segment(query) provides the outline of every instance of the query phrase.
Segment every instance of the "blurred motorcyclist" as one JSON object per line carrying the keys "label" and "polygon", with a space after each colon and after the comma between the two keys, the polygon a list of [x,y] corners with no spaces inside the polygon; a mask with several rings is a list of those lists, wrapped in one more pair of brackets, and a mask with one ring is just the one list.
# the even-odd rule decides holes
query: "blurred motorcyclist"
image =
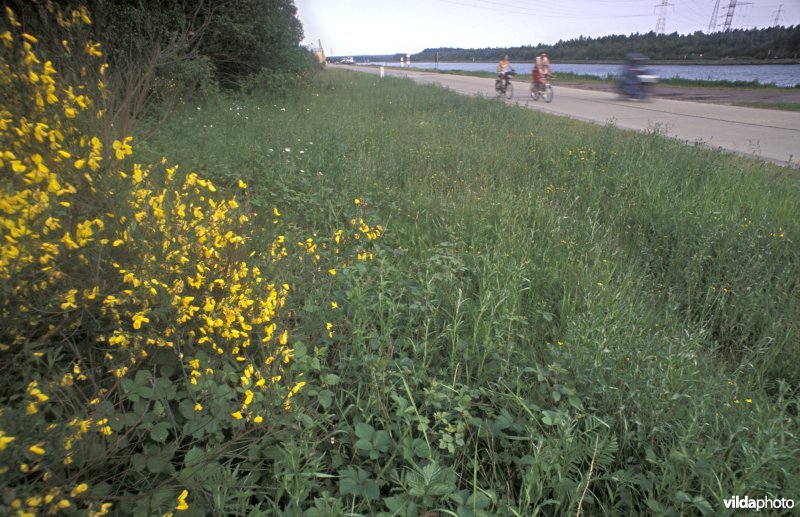
{"label": "blurred motorcyclist", "polygon": [[645,55],[634,53],[629,53],[625,55],[627,60],[623,66],[621,75],[618,81],[618,87],[620,94],[628,98],[635,99],[645,99],[649,94],[649,87],[651,83],[655,82],[656,76],[649,74],[646,66],[648,61]]}

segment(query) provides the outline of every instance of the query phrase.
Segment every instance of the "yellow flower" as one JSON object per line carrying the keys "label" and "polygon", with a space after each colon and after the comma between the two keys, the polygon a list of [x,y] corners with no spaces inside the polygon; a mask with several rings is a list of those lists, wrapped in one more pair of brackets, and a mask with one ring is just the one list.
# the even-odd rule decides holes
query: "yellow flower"
{"label": "yellow flower", "polygon": [[129,144],[133,137],[127,136],[122,141],[116,140],[113,143],[113,147],[115,151],[115,155],[118,160],[122,160],[126,156],[132,154],[132,148]]}
{"label": "yellow flower", "polygon": [[144,323],[149,323],[150,321],[142,312],[135,314],[133,317],[133,328],[137,330],[141,328],[143,322]]}
{"label": "yellow flower", "polygon": [[328,273],[333,276],[337,275],[336,274],[336,270],[334,269],[329,269]]}
{"label": "yellow flower", "polygon": [[43,442],[30,446],[28,450],[33,453],[39,455],[44,455],[46,451],[42,448]]}
{"label": "yellow flower", "polygon": [[238,181],[238,186],[243,189],[247,189],[247,185],[241,180]]}
{"label": "yellow flower", "polygon": [[184,489],[179,496],[177,500],[178,502],[176,509],[178,511],[184,511],[188,509],[189,507],[186,501],[186,497],[188,496],[188,490]]}
{"label": "yellow flower", "polygon": [[203,406],[199,403],[196,403],[194,407],[194,410],[198,412],[203,410]]}
{"label": "yellow flower", "polygon": [[243,417],[242,413],[239,411],[237,411],[231,414],[237,420],[241,420]]}
{"label": "yellow flower", "polygon": [[75,497],[80,494],[88,490],[88,486],[85,482],[73,488],[70,494],[71,497]]}
{"label": "yellow flower", "polygon": [[102,52],[99,50],[100,46],[100,43],[91,44],[91,42],[87,42],[85,48],[86,52],[91,56],[95,57],[99,57],[102,56]]}
{"label": "yellow flower", "polygon": [[6,436],[4,432],[0,430],[0,451],[5,450],[8,445],[9,444],[15,440],[17,438],[10,436]]}

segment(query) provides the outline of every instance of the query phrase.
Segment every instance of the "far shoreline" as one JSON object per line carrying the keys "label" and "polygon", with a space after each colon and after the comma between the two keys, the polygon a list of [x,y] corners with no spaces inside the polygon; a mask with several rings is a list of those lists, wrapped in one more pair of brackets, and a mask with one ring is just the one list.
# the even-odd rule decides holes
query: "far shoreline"
{"label": "far shoreline", "polygon": [[[715,66],[770,65],[796,65],[800,64],[800,59],[743,60],[717,60],[688,59],[684,60],[649,60],[648,63],[654,65],[682,65]],[[553,63],[570,64],[600,64],[615,65],[624,63],[624,60],[575,60],[559,61],[556,55],[552,59]],[[473,63],[493,63],[497,60],[441,60],[437,63],[444,64]],[[399,62],[392,59],[360,61],[355,57],[356,64],[392,63]],[[434,63],[437,61],[425,60],[415,60],[411,59],[411,66],[413,67],[415,63]],[[535,62],[532,60],[516,60],[513,62],[531,64]]]}

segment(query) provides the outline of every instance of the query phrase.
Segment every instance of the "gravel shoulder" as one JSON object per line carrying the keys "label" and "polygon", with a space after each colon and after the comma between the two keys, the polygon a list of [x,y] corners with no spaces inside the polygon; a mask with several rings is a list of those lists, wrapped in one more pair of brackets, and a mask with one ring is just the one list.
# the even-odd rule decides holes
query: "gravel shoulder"
{"label": "gravel shoulder", "polygon": [[[759,104],[767,105],[772,104],[796,104],[800,107],[800,89],[754,88],[750,89],[679,86],[657,84],[654,89],[654,95],[661,98],[677,100],[731,105],[740,104],[750,105],[755,107]],[[586,83],[556,80],[555,84],[565,87],[610,92],[614,91],[612,83]]]}

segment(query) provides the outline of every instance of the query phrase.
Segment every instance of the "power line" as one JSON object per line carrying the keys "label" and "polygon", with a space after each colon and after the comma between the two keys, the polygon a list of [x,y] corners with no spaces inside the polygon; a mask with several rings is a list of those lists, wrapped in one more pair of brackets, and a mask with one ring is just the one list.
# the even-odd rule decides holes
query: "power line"
{"label": "power line", "polygon": [[[664,34],[666,25],[666,15],[668,6],[673,5],[668,2],[668,0],[662,0],[660,13],[657,22],[655,32],[657,34]],[[658,5],[655,7],[659,7]]]}
{"label": "power line", "polygon": [[719,14],[719,8],[720,0],[716,0],[710,22],[709,21],[708,32],[709,34],[716,30],[716,25]]}
{"label": "power line", "polygon": [[737,2],[737,0],[731,0],[728,6],[728,10],[726,14],[723,31],[730,31],[731,29],[735,8],[739,5],[743,5],[751,3],[749,2]]}
{"label": "power line", "polygon": [[782,13],[783,4],[779,4],[779,8],[773,21],[772,26],[778,26],[780,21],[781,11]]}

